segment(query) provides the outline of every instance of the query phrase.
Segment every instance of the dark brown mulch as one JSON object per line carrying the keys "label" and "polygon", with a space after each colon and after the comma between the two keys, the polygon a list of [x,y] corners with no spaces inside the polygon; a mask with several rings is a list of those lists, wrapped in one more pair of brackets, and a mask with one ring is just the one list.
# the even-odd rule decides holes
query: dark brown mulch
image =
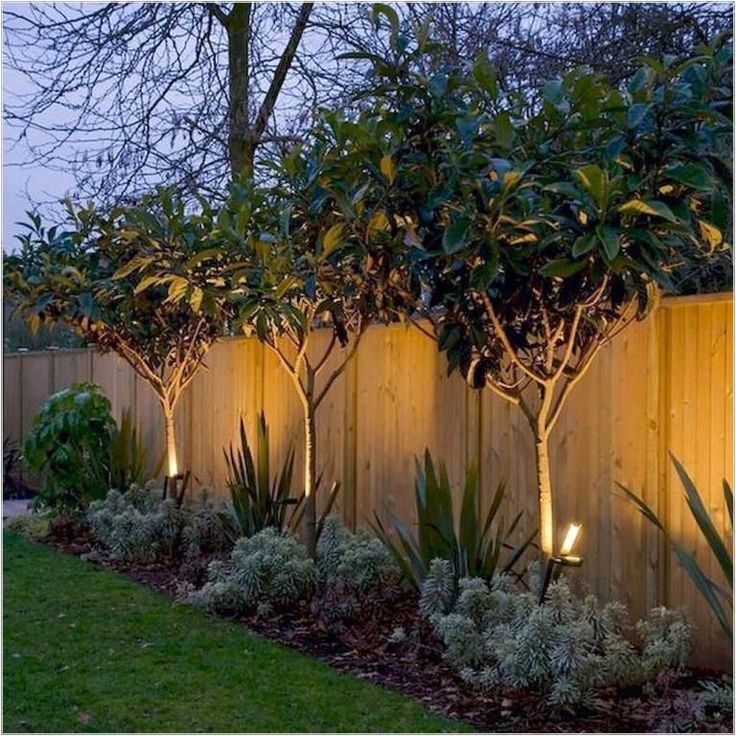
{"label": "dark brown mulch", "polygon": [[[544,705],[537,694],[481,694],[468,688],[442,659],[429,637],[417,636],[416,602],[409,598],[393,604],[390,611],[372,612],[370,626],[347,628],[327,627],[305,607],[291,614],[262,619],[251,616],[239,619],[252,631],[320,659],[334,668],[385,687],[402,692],[423,703],[433,712],[463,721],[480,732],[535,733],[639,733],[649,731],[657,709],[667,707],[667,700],[690,688],[696,688],[702,680],[717,678],[717,673],[695,672],[674,682],[669,695],[655,702],[645,697],[639,689],[603,695],[595,710],[579,710],[574,713],[554,711]],[[50,542],[59,549],[120,572],[173,598],[181,586],[188,582],[185,569],[172,561],[149,564],[128,564],[113,560],[96,550],[89,539],[56,539]],[[404,643],[389,643],[386,638],[397,624],[412,632]],[[733,733],[732,721],[716,718],[711,732]]]}

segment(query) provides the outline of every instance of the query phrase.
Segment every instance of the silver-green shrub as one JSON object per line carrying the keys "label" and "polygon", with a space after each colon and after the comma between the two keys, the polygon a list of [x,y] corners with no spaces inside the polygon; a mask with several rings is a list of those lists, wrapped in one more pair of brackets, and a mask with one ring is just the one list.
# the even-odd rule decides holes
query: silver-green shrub
{"label": "silver-green shrub", "polygon": [[401,578],[401,573],[389,552],[380,540],[364,529],[355,534],[346,529],[337,517],[331,516],[326,519],[317,547],[318,594],[315,603],[318,613],[324,622],[331,624],[352,622],[363,614],[368,615],[397,591]]}
{"label": "silver-green shrub", "polygon": [[16,533],[21,535],[32,541],[44,541],[48,538],[51,528],[52,518],[50,514],[46,513],[31,513],[8,518],[4,523],[4,529],[10,532]]}
{"label": "silver-green shrub", "polygon": [[213,505],[210,501],[178,507],[173,499],[163,499],[159,490],[132,485],[124,494],[114,490],[109,491],[105,499],[93,502],[88,509],[86,517],[94,539],[115,558],[129,562],[151,562],[163,556],[174,554],[176,545],[180,546],[179,552],[184,556],[221,551],[227,543],[227,537]]}
{"label": "silver-green shrub", "polygon": [[367,595],[378,589],[398,584],[401,574],[390,554],[380,540],[364,529],[360,529],[357,534],[351,534],[337,517],[331,516],[326,519],[317,547],[317,566],[320,582],[328,586],[342,584],[361,595]]}
{"label": "silver-green shrub", "polygon": [[151,491],[137,486],[132,486],[125,494],[115,490],[109,491],[105,499],[92,502],[87,510],[87,520],[93,537],[112,557],[129,562],[149,562],[171,552],[176,536],[182,525],[179,510],[173,500],[162,500]]}
{"label": "silver-green shrub", "polygon": [[200,502],[189,504],[182,508],[182,520],[184,525],[182,531],[182,542],[189,555],[197,554],[201,555],[220,552],[229,549],[231,545],[226,522],[222,513],[211,499],[204,496]]}
{"label": "silver-green shrub", "polygon": [[535,689],[544,693],[549,703],[558,706],[573,706],[592,698],[598,688],[642,684],[670,670],[678,670],[684,666],[691,644],[692,628],[681,612],[658,608],[636,626],[639,641],[635,644],[626,634],[627,613],[623,604],[615,602],[600,606],[595,596],[577,597],[564,580],[553,584],[543,605],[533,593],[519,591],[503,578],[495,579],[490,585],[478,578],[462,578],[455,603],[448,609],[444,594],[446,572],[438,561],[425,582],[419,610],[432,623],[435,633],[444,646],[444,656],[468,683],[478,687],[510,690]]}
{"label": "silver-green shrub", "polygon": [[188,597],[188,602],[216,613],[235,614],[254,611],[263,616],[273,611],[283,611],[310,597],[314,589],[316,578],[316,569],[305,548],[290,534],[283,534],[269,527],[249,538],[238,539],[228,562],[215,561],[209,565],[207,583]]}

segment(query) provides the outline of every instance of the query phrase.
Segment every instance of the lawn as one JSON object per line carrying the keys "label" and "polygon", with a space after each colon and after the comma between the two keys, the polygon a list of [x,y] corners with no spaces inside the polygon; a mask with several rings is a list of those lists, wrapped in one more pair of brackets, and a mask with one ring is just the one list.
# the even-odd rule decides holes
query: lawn
{"label": "lawn", "polygon": [[178,605],[166,597],[114,573],[11,534],[4,533],[4,679],[3,732],[95,732],[383,732],[429,732],[466,730],[463,725],[433,715],[418,703],[403,696],[337,672],[320,662],[250,633],[241,625],[214,619],[196,610]]}

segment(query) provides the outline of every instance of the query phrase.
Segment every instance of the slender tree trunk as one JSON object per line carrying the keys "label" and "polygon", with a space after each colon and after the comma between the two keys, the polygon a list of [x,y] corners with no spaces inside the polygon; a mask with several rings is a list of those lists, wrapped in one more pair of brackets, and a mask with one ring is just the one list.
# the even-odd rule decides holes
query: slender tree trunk
{"label": "slender tree trunk", "polygon": [[306,546],[310,556],[314,558],[316,553],[316,468],[317,458],[315,408],[310,400],[305,406],[305,448],[304,471],[304,501],[305,505],[304,514],[304,534]]}
{"label": "slender tree trunk", "polygon": [[537,484],[540,530],[540,545],[542,554],[545,561],[549,559],[554,553],[554,521],[548,441],[548,435],[545,431],[540,433],[535,433],[535,449]]}
{"label": "slender tree trunk", "polygon": [[179,474],[179,470],[177,458],[176,441],[174,414],[174,406],[166,402],[162,402],[162,408],[164,415],[167,464],[167,474],[170,479],[174,478]]}
{"label": "slender tree trunk", "polygon": [[235,3],[228,19],[227,27],[228,41],[229,109],[228,143],[231,174],[233,179],[252,176],[255,143],[252,139],[252,133],[249,122],[249,52],[251,7],[251,3]]}
{"label": "slender tree trunk", "polygon": [[315,372],[308,366],[306,372],[306,395],[303,403],[304,409],[305,443],[304,470],[304,534],[305,542],[308,552],[313,559],[316,555],[316,472],[317,458],[316,435],[316,409],[314,401],[315,379]]}

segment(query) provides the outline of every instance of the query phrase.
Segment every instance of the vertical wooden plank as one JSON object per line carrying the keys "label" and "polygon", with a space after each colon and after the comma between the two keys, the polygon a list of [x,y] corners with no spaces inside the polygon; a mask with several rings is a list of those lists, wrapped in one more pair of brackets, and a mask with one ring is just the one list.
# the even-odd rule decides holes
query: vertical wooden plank
{"label": "vertical wooden plank", "polygon": [[359,358],[356,353],[346,369],[343,414],[344,437],[343,446],[343,520],[351,530],[356,531],[358,510],[357,487],[358,415],[359,408],[357,391]]}
{"label": "vertical wooden plank", "polygon": [[90,366],[89,350],[72,350],[68,351],[54,351],[47,354],[53,365],[53,391],[55,392],[68,387],[74,383],[90,380],[89,370]]}
{"label": "vertical wooden plank", "polygon": [[22,424],[22,435],[24,438],[31,426],[33,418],[41,404],[53,393],[52,372],[52,361],[47,353],[38,352],[24,354],[22,358],[21,371],[21,388],[23,399]]}
{"label": "vertical wooden plank", "polygon": [[[662,497],[665,459],[662,450],[666,443],[667,423],[664,411],[666,396],[666,387],[662,372],[668,357],[667,344],[667,311],[658,308],[648,319],[647,353],[646,360],[647,389],[646,408],[647,419],[646,430],[646,474],[643,499],[659,515],[663,513],[664,501]],[[643,602],[645,609],[654,608],[664,600],[667,569],[666,562],[668,552],[663,535],[650,523],[645,526],[646,542],[645,598]]]}
{"label": "vertical wooden plank", "polygon": [[22,390],[22,354],[7,354],[3,356],[3,439],[7,438],[18,443],[24,440],[22,421],[23,397]]}

